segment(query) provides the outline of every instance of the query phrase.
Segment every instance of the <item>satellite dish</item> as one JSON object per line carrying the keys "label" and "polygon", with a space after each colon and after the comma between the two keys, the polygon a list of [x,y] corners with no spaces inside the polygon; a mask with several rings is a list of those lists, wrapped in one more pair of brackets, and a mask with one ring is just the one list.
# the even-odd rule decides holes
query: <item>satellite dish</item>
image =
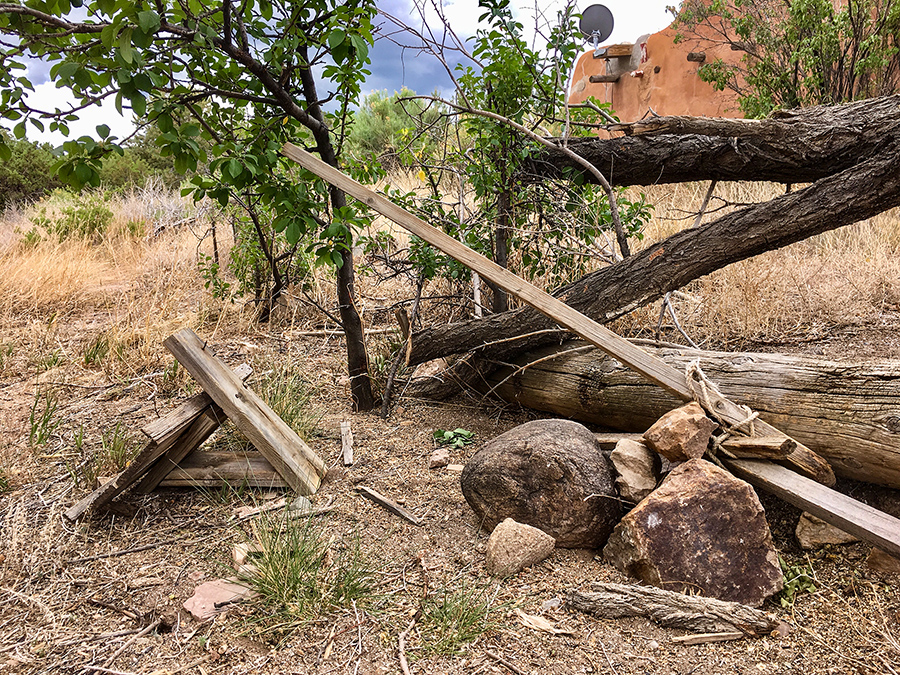
{"label": "satellite dish", "polygon": [[578,26],[585,37],[593,40],[595,49],[600,42],[605,40],[612,34],[614,23],[612,12],[605,6],[600,4],[595,4],[586,8],[583,13]]}

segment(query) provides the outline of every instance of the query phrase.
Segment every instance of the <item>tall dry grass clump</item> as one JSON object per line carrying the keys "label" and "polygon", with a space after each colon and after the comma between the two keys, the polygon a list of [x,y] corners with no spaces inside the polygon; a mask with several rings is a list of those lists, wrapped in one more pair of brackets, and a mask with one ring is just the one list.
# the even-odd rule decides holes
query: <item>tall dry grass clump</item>
{"label": "tall dry grass clump", "polygon": [[[692,283],[672,297],[680,322],[695,341],[714,347],[740,348],[754,343],[798,341],[823,337],[828,330],[867,323],[885,311],[900,311],[900,210],[895,209],[873,218],[729,266]],[[652,187],[646,192],[656,207],[642,247],[692,225],[707,188],[707,183]],[[776,184],[730,183],[718,185],[702,222],[708,222],[742,205],[764,202],[783,193],[784,187]],[[661,303],[640,310],[619,325],[634,331],[657,325]]]}

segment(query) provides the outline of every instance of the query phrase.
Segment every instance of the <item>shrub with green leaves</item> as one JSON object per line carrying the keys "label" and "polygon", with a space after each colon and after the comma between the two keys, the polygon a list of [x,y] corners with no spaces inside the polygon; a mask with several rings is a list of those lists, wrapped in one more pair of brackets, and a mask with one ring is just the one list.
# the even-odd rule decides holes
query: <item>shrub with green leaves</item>
{"label": "shrub with green leaves", "polygon": [[12,140],[5,130],[0,130],[0,137],[9,149],[9,158],[5,161],[0,161],[0,210],[14,203],[35,200],[49,193],[54,189],[62,186],[62,182],[56,177],[53,167],[57,159],[49,145],[33,143],[26,140]]}

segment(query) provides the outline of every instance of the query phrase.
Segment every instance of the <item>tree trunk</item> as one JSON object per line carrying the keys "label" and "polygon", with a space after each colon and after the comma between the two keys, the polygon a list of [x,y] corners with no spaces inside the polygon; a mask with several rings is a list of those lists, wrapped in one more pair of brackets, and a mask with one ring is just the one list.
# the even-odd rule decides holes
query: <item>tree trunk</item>
{"label": "tree trunk", "polygon": [[[900,361],[869,363],[840,363],[811,357],[753,353],[722,353],[702,351],[646,348],[672,366],[683,370],[689,362],[699,358],[702,369],[726,396],[759,412],[761,418],[827,459],[837,475],[900,489]],[[487,375],[487,382],[501,398],[524,406],[620,430],[643,432],[667,411],[682,405],[682,401],[648,382],[592,347],[575,353],[562,354],[519,371],[507,366]],[[518,367],[585,344],[571,341],[562,347],[547,347],[519,356],[512,362]]]}
{"label": "tree trunk", "polygon": [[[614,265],[598,270],[554,293],[573,308],[604,324],[724,266],[871,217],[900,204],[900,156],[897,139],[892,138],[878,155],[838,174],[820,180],[808,187],[726,215],[701,227],[684,230]],[[554,324],[533,309],[522,308],[480,320],[473,320],[421,330],[414,335],[409,364],[415,364],[456,353],[464,353],[504,339],[485,353],[516,354],[558,339],[558,335],[539,334],[511,341],[511,338],[554,328]]]}
{"label": "tree trunk", "polygon": [[[900,95],[834,106],[821,106],[774,113],[774,117],[763,120],[732,120],[712,118],[658,117],[630,124],[616,125],[611,129],[625,133],[626,137],[569,139],[566,146],[595,165],[613,185],[648,185],[706,180],[735,181],[768,181],[790,183],[809,183],[844,170],[883,152],[885,142],[900,131]],[[542,148],[523,173],[524,180],[539,180],[563,177],[563,170],[573,170],[589,182],[596,182],[596,178],[559,150]]]}

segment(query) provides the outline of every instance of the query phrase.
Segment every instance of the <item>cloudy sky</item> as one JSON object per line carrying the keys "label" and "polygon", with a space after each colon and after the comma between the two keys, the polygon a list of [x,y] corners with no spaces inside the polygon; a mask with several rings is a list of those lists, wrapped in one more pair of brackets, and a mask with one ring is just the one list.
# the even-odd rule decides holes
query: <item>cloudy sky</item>
{"label": "cloudy sky", "polygon": [[[371,73],[364,88],[365,93],[377,90],[396,91],[405,86],[419,93],[429,93],[438,90],[448,93],[452,90],[451,81],[444,68],[435,58],[412,49],[405,49],[388,39],[379,39],[371,53]],[[614,30],[606,43],[631,42],[643,34],[656,32],[668,26],[672,18],[665,10],[666,4],[673,4],[673,0],[605,0],[604,4],[611,10],[614,17]],[[119,138],[127,135],[133,127],[129,116],[120,117],[111,102],[107,105],[83,113],[81,122],[71,125],[71,136],[93,135],[97,124],[107,124]],[[443,0],[442,11],[449,25],[459,38],[464,39],[473,36],[478,28],[477,19],[480,13],[476,0]],[[513,0],[516,16],[529,32],[553,19],[564,3],[559,0]],[[50,109],[63,105],[64,90],[56,89],[47,76],[49,65],[36,63],[28,71],[36,90],[30,100],[39,107]],[[384,12],[417,29],[423,29],[423,18],[414,10],[412,0],[379,0],[378,5]],[[39,134],[29,126],[29,139],[59,144],[65,139],[59,134]],[[434,9],[430,9],[426,16],[427,25],[437,32],[441,24]],[[383,34],[394,32],[397,27],[379,17]],[[592,4],[592,0],[580,0],[578,8],[581,12]],[[410,45],[414,40],[397,36],[398,40]],[[541,47],[540,37],[536,35],[536,49]],[[543,17],[535,18],[537,5]]]}

